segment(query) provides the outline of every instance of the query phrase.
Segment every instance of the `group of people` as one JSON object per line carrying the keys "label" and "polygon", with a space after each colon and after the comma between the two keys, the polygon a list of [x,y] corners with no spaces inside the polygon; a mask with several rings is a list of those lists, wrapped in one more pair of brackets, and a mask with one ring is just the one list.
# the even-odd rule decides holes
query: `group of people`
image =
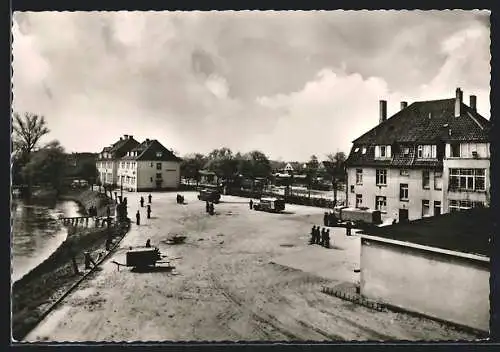
{"label": "group of people", "polygon": [[212,202],[206,201],[206,212],[210,215],[214,215],[215,212],[214,207],[214,203]]}
{"label": "group of people", "polygon": [[330,230],[324,228],[320,230],[320,226],[313,226],[311,232],[311,237],[310,244],[318,244],[326,248],[330,248]]}
{"label": "group of people", "polygon": [[[152,210],[151,209],[152,197],[150,193],[148,196],[148,202],[146,211],[147,213],[147,218],[150,219]],[[140,221],[141,217],[140,212],[141,211],[137,210],[136,215],[136,224],[139,225],[140,225]],[[141,197],[140,199],[140,203],[141,207],[144,207],[144,201],[145,203],[144,197]]]}
{"label": "group of people", "polygon": [[329,212],[325,212],[323,218],[324,226],[332,227],[337,225],[338,221],[337,217],[336,216],[333,212],[327,213]]}
{"label": "group of people", "polygon": [[97,216],[97,207],[96,207],[92,205],[92,206],[89,207],[88,211],[88,215],[91,216]]}

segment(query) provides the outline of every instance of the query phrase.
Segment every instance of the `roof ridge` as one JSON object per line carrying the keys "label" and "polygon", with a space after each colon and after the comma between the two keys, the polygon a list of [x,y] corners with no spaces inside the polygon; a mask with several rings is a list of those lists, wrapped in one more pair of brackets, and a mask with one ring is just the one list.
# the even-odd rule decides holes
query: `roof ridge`
{"label": "roof ridge", "polygon": [[466,112],[473,121],[478,125],[481,130],[484,130],[484,126],[482,126],[479,122],[470,112],[471,111],[466,111]]}

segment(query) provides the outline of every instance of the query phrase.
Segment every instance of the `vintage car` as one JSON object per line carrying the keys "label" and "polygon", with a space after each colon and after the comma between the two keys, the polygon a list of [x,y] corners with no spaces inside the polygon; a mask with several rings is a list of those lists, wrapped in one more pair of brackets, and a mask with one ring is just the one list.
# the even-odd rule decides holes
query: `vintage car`
{"label": "vintage car", "polygon": [[271,197],[264,197],[266,198],[261,198],[259,202],[257,202],[253,205],[253,209],[257,211],[278,212],[280,212],[285,210],[285,201],[282,199]]}
{"label": "vintage car", "polygon": [[217,204],[219,203],[221,196],[220,192],[216,190],[210,189],[203,189],[198,196],[198,199],[202,201],[208,201]]}

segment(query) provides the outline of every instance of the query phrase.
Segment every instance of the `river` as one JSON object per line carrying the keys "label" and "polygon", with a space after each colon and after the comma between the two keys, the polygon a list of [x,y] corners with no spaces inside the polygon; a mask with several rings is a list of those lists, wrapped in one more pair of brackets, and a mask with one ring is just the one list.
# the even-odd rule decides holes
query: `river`
{"label": "river", "polygon": [[31,204],[27,204],[18,199],[14,199],[12,205],[11,265],[12,263],[12,282],[16,281],[40,264],[52,254],[66,238],[67,234],[66,230],[58,220],[59,215],[70,216],[79,216],[79,211],[77,203],[70,201],[63,201],[50,204],[37,203]]}

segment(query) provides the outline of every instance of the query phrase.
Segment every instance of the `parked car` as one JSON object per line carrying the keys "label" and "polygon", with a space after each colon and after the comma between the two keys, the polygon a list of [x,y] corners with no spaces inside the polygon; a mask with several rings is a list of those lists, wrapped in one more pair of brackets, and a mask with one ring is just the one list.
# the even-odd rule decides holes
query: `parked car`
{"label": "parked car", "polygon": [[203,189],[198,196],[198,199],[202,201],[208,201],[217,204],[220,202],[221,195],[219,191],[210,189]]}
{"label": "parked car", "polygon": [[278,212],[284,211],[285,209],[285,201],[282,199],[270,197],[264,197],[266,198],[261,198],[259,202],[258,202],[253,205],[253,209],[257,211]]}

